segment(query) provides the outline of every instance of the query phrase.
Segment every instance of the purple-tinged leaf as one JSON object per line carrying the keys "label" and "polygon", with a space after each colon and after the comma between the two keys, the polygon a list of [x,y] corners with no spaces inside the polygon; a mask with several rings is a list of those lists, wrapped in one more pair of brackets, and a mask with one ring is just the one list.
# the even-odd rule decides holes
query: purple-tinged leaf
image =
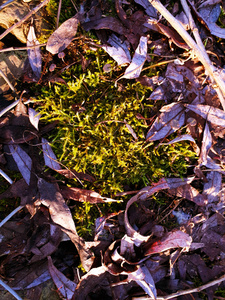
{"label": "purple-tinged leaf", "polygon": [[185,121],[185,114],[184,109],[182,104],[178,103],[173,103],[162,107],[160,111],[162,112],[152,125],[148,132],[146,137],[147,141],[153,141],[157,140],[162,139],[176,131],[182,126],[184,125]]}
{"label": "purple-tinged leaf", "polygon": [[148,16],[155,18],[157,18],[157,13],[156,9],[152,6],[148,0],[135,0],[135,2],[142,6],[145,10]]}
{"label": "purple-tinged leaf", "polygon": [[151,274],[146,266],[139,266],[139,268],[135,271],[131,273],[128,273],[128,277],[127,279],[128,281],[133,280],[140,286],[142,287],[142,288],[151,298],[156,299],[157,295],[157,293],[154,280],[153,279]]}
{"label": "purple-tinged leaf", "polygon": [[203,105],[199,104],[195,105],[186,104],[186,107],[191,110],[193,111],[208,121],[216,125],[225,127],[225,113],[224,111],[214,107],[207,105]]}
{"label": "purple-tinged leaf", "polygon": [[179,230],[174,230],[172,231],[167,233],[162,239],[157,241],[149,246],[146,246],[145,244],[145,248],[147,248],[145,252],[145,255],[151,255],[156,253],[160,253],[169,249],[176,248],[189,248],[192,242],[192,238],[187,234],[186,233]]}
{"label": "purple-tinged leaf", "polygon": [[16,163],[19,170],[27,184],[29,185],[30,181],[32,164],[32,161],[30,157],[20,146],[16,145],[9,145],[9,149],[12,155],[14,160]]}
{"label": "purple-tinged leaf", "polygon": [[132,127],[128,124],[126,120],[124,120],[126,126],[128,130],[135,140],[138,140],[138,138]]}
{"label": "purple-tinged leaf", "polygon": [[125,71],[125,74],[119,79],[123,78],[130,79],[137,78],[139,77],[142,70],[144,64],[146,60],[147,54],[147,41],[148,41],[147,37],[141,37],[140,40],[139,44],[132,59],[132,61]]}
{"label": "purple-tinged leaf", "polygon": [[219,199],[219,193],[221,192],[222,178],[222,177],[221,173],[214,171],[212,171],[208,173],[206,177],[208,181],[209,182],[204,183],[203,192],[204,195],[206,195],[209,203],[216,203]]}
{"label": "purple-tinged leaf", "polygon": [[[30,65],[34,73],[38,80],[40,78],[41,74],[42,63],[42,59],[40,49],[39,47],[35,47],[27,50],[28,52],[28,56]],[[28,33],[27,40],[27,45],[28,47],[38,45],[40,44],[37,39],[35,33],[33,25],[31,25]]]}
{"label": "purple-tinged leaf", "polygon": [[68,300],[72,299],[74,293],[77,285],[75,284],[77,283],[73,282],[70,280],[54,266],[52,260],[50,256],[48,256],[48,263],[49,271],[54,282],[58,290],[63,297]]}
{"label": "purple-tinged leaf", "polygon": [[211,34],[220,38],[225,38],[225,29],[221,27],[219,27],[216,23],[219,17],[221,12],[221,8],[219,3],[216,4],[211,2],[212,3],[208,3],[209,5],[202,7],[199,9],[199,13],[200,15],[206,23],[209,29]]}
{"label": "purple-tinged leaf", "polygon": [[44,157],[45,165],[54,170],[61,170],[61,166],[60,165],[57,161],[57,159],[48,141],[44,138],[42,138],[42,145],[43,153]]}
{"label": "purple-tinged leaf", "polygon": [[199,193],[197,189],[188,184],[186,184],[173,189],[168,190],[169,194],[174,195],[177,197],[185,198],[186,199],[195,203],[200,206],[204,206],[207,205],[208,201],[206,196]]}
{"label": "purple-tinged leaf", "polygon": [[194,143],[194,148],[196,152],[197,156],[198,155],[200,154],[200,150],[196,143],[194,138],[190,135],[189,134],[185,134],[183,135],[178,137],[167,143],[161,143],[164,145],[168,145],[179,142],[183,141],[187,141],[187,140],[193,143]]}
{"label": "purple-tinged leaf", "polygon": [[206,122],[204,131],[203,136],[202,143],[201,152],[199,160],[200,165],[206,165],[207,163],[208,154],[210,149],[212,145],[212,137],[209,128],[208,123]]}
{"label": "purple-tinged leaf", "polygon": [[129,222],[128,213],[129,208],[132,204],[140,199],[140,200],[144,200],[146,199],[156,192],[162,189],[166,189],[169,188],[168,184],[164,178],[162,178],[159,182],[151,186],[148,186],[139,191],[139,193],[132,197],[127,203],[124,217],[124,221],[127,235],[132,238],[132,239],[134,243],[138,248],[143,242],[146,242],[149,238],[149,236],[144,236],[139,233],[133,228]]}
{"label": "purple-tinged leaf", "polygon": [[131,61],[130,53],[129,52],[126,42],[122,42],[116,35],[112,34],[109,38],[107,42],[112,46],[103,46],[102,48],[116,61],[119,66],[122,65],[126,65],[130,63]]}
{"label": "purple-tinged leaf", "polygon": [[38,125],[41,115],[33,109],[32,108],[28,108],[29,119],[31,124],[38,130]]}
{"label": "purple-tinged leaf", "polygon": [[77,233],[74,221],[71,214],[70,210],[66,204],[58,188],[57,184],[46,182],[44,179],[40,178],[38,180],[38,187],[40,195],[40,199],[35,202],[36,206],[41,204],[47,207],[49,210],[50,215],[53,222],[61,227],[61,228],[70,238],[76,247],[80,256],[81,261],[83,266],[86,271],[89,271],[93,262],[93,257],[91,252],[86,246],[84,241]]}
{"label": "purple-tinged leaf", "polygon": [[54,32],[53,33],[48,40],[46,47],[46,48],[50,53],[55,54],[56,54],[63,51],[72,41],[75,36],[76,35],[79,22],[78,18],[79,16],[77,13],[76,15],[66,21]]}

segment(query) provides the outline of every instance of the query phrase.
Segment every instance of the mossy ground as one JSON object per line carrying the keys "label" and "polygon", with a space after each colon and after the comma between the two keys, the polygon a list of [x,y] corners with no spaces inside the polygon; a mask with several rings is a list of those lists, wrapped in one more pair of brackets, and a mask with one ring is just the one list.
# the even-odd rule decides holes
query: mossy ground
{"label": "mossy ground", "polygon": [[[35,86],[35,93],[38,99],[40,113],[44,122],[58,121],[57,128],[47,136],[57,157],[63,165],[78,172],[84,172],[96,178],[93,183],[85,182],[84,187],[98,192],[103,196],[115,198],[118,192],[122,192],[126,190],[136,190],[157,181],[163,177],[180,177],[186,174],[189,161],[195,158],[195,154],[187,142],[171,145],[164,145],[158,146],[158,143],[147,143],[145,137],[148,129],[163,103],[150,101],[148,98],[152,90],[133,80],[121,80],[115,86],[115,80],[122,74],[123,69],[118,67],[102,49],[92,50],[80,40],[73,43],[66,52],[65,61],[72,52],[74,46],[77,53],[82,54],[84,60],[89,63],[86,69],[82,69],[82,65],[80,61],[66,70],[61,75],[67,84],[57,83],[50,83],[45,86]],[[92,215],[99,216],[99,209],[92,207],[90,215],[90,205],[85,203],[85,208],[79,204],[74,214],[77,219],[86,224],[86,229],[93,225]],[[98,206],[105,213],[113,209],[108,205]],[[103,72],[106,64],[111,66],[111,72]],[[73,186],[80,186],[76,180],[67,183]],[[114,204],[112,208],[117,210],[123,206]],[[136,135],[136,139],[126,124],[130,126]],[[151,76],[152,72],[145,74]]]}
{"label": "mossy ground", "polygon": [[[163,177],[178,177],[185,176],[189,163],[195,158],[195,154],[191,149],[189,144],[184,142],[171,145],[164,145],[158,146],[158,143],[146,143],[145,137],[149,127],[164,103],[160,102],[153,102],[148,99],[152,90],[133,80],[119,80],[116,87],[115,82],[122,74],[125,68],[117,67],[115,62],[100,48],[88,47],[89,41],[99,44],[93,34],[84,32],[80,27],[77,37],[65,51],[65,56],[63,61],[56,56],[52,57],[45,71],[47,76],[53,75],[63,78],[66,84],[60,83],[46,83],[47,80],[40,84],[29,86],[31,93],[37,100],[39,110],[42,116],[42,122],[49,122],[58,121],[57,127],[47,136],[58,159],[65,166],[78,172],[84,172],[96,178],[93,183],[84,182],[84,187],[98,192],[103,196],[119,199],[115,194],[128,190],[137,190],[158,180]],[[91,232],[95,218],[101,214],[124,208],[124,204],[103,205],[93,206],[87,203],[77,205],[73,212],[78,225],[78,231],[83,235]],[[73,16],[76,12],[74,8],[67,5],[67,1],[62,1],[60,23]],[[56,0],[51,0],[47,8],[47,12],[51,18],[53,25],[56,21],[57,5]],[[142,75],[153,76],[162,69],[150,69],[142,72]],[[67,180],[68,185],[81,187],[77,180]],[[57,67],[52,74],[49,70],[50,63],[55,63]],[[74,64],[61,73],[61,69],[70,63]],[[129,128],[129,125],[138,137],[136,139]],[[104,65],[110,66],[109,71],[105,72]]]}

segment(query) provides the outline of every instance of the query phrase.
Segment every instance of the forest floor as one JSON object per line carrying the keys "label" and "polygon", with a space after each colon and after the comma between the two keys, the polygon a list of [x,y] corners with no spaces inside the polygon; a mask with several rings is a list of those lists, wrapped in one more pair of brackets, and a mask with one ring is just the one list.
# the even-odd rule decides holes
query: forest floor
{"label": "forest floor", "polygon": [[11,0],[0,5],[0,60],[0,152],[1,179],[0,184],[0,296],[2,300],[21,299],[194,299],[225,299],[225,198],[224,194],[225,134],[225,5],[221,1],[115,0],[89,0],[77,3],[71,0],[17,1]]}

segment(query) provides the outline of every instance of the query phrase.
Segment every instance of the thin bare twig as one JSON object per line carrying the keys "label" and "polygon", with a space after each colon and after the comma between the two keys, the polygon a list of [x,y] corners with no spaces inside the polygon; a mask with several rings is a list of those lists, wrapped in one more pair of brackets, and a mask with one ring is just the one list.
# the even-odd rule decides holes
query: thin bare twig
{"label": "thin bare twig", "polygon": [[0,77],[1,75],[14,93],[15,91],[15,89],[8,79],[6,75],[0,70]]}
{"label": "thin bare twig", "polygon": [[45,0],[38,5],[32,10],[22,19],[6,30],[0,35],[0,41],[3,38],[9,33],[16,28],[22,24],[34,14],[49,2],[51,0]]}
{"label": "thin bare twig", "polygon": [[12,179],[2,170],[0,168],[0,175],[3,177],[11,184],[13,183]]}
{"label": "thin bare twig", "polygon": [[59,27],[59,20],[61,11],[62,1],[63,0],[59,0],[58,10],[57,14],[56,29]]}
{"label": "thin bare twig", "polygon": [[27,49],[37,48],[39,47],[46,46],[46,43],[44,43],[42,44],[29,46],[19,47],[11,47],[3,49],[0,49],[0,53],[7,52],[16,51],[29,50]]}
{"label": "thin bare twig", "polygon": [[216,84],[215,90],[216,90],[220,99],[223,108],[225,111],[225,82],[221,76],[220,73],[216,67],[214,67],[208,56],[208,55],[205,50],[203,52],[202,49],[194,40],[189,34],[178,20],[163,6],[159,0],[148,0],[152,5],[153,7],[157,9],[160,13],[170,24],[179,34],[189,46],[192,50],[193,53],[199,60],[203,65],[204,66],[207,73],[210,77],[213,84],[217,83]]}
{"label": "thin bare twig", "polygon": [[23,208],[23,206],[19,206],[15,209],[6,217],[0,222],[0,227],[1,227],[11,218],[19,211]]}
{"label": "thin bare twig", "polygon": [[[224,275],[219,278],[208,283],[203,285],[196,288],[179,291],[175,293],[165,296],[155,298],[158,300],[166,300],[178,297],[179,296],[195,293],[197,293],[203,290],[213,286],[217,284],[219,284],[224,281],[225,281],[225,275]],[[153,299],[150,297],[146,298],[138,297],[133,297],[132,300],[150,299]]]}
{"label": "thin bare twig", "polygon": [[0,285],[1,285],[12,295],[18,300],[22,300],[22,298],[11,288],[4,282],[0,279]]}

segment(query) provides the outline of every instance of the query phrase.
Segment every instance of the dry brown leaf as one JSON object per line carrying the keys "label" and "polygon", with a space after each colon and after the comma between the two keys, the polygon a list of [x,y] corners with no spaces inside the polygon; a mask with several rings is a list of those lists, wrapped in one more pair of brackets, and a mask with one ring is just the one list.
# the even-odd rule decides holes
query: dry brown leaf
{"label": "dry brown leaf", "polygon": [[55,54],[56,54],[63,51],[71,42],[75,36],[76,35],[79,22],[79,14],[76,14],[75,16],[71,18],[66,21],[52,34],[48,40],[46,47],[46,48],[50,53]]}
{"label": "dry brown leaf", "polygon": [[184,109],[182,104],[178,103],[173,103],[166,106],[162,107],[160,111],[162,112],[158,118],[157,116],[157,118],[149,130],[146,136],[146,140],[149,141],[153,141],[157,140],[162,139],[176,131],[182,126],[184,125],[185,121],[185,114]]}
{"label": "dry brown leaf", "polygon": [[49,271],[54,282],[58,290],[62,296],[68,300],[71,300],[72,298],[77,285],[75,284],[77,283],[73,282],[70,280],[62,273],[55,267],[50,256],[48,256],[48,263]]}
{"label": "dry brown leaf", "polygon": [[145,249],[145,255],[151,255],[156,253],[160,253],[169,249],[176,248],[184,248],[189,249],[190,246],[192,242],[192,238],[187,234],[179,230],[173,230],[175,231],[168,232],[162,239],[155,242],[151,245],[150,246],[144,245]]}
{"label": "dry brown leaf", "polygon": [[71,213],[62,196],[57,185],[55,184],[46,182],[43,178],[39,178],[38,183],[38,187],[40,195],[40,200],[35,201],[35,205],[39,205],[41,204],[47,207],[49,210],[50,215],[53,222],[61,227],[62,230],[69,236],[71,240],[75,245],[77,249],[80,256],[81,262],[83,266],[87,271],[91,268],[93,261],[93,256],[90,250],[88,250],[83,239],[78,236],[75,225]]}

